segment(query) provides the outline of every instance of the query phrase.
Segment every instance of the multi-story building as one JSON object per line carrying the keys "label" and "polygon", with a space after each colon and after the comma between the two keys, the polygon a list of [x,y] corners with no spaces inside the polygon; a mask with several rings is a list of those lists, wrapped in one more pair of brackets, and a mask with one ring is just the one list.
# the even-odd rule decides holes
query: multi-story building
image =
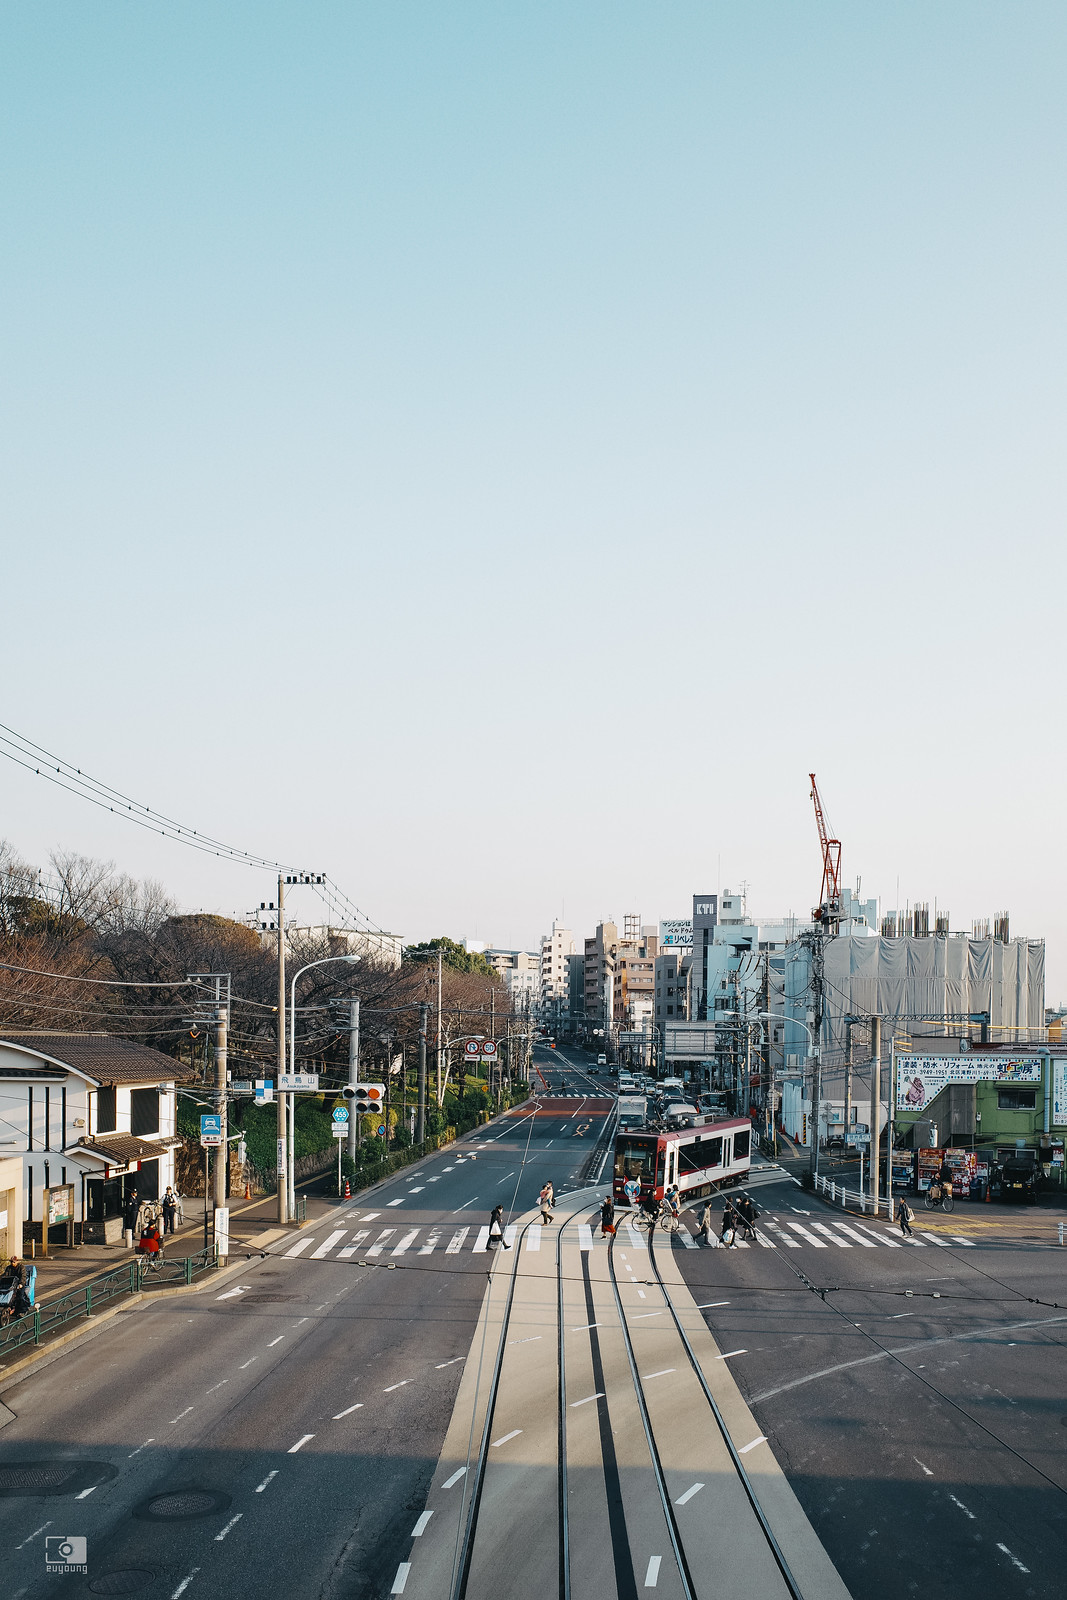
{"label": "multi-story building", "polygon": [[532,1009],[537,1007],[540,991],[540,953],[521,950],[505,950],[490,946],[484,950],[485,957],[503,981],[515,1007],[523,1007],[527,1001]]}
{"label": "multi-story building", "polygon": [[569,1008],[570,976],[568,962],[577,949],[572,931],[553,921],[551,934],[542,936],[540,947],[540,1017],[543,1024],[558,1030],[562,1025]]}
{"label": "multi-story building", "polygon": [[630,936],[620,935],[616,924],[608,918],[601,922],[593,936],[585,940],[584,965],[584,1003],[587,1030],[607,1033],[628,1026],[635,1014],[643,1016],[654,1003],[655,963],[658,945],[658,929],[654,926],[641,926],[639,916],[630,916],[627,920]]}

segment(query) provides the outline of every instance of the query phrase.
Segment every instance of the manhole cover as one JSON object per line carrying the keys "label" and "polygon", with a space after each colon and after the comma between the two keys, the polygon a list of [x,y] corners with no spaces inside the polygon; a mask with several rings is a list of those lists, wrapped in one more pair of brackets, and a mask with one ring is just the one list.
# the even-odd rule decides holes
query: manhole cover
{"label": "manhole cover", "polygon": [[0,1465],[0,1497],[67,1495],[79,1493],[91,1485],[95,1485],[115,1476],[117,1469],[108,1463],[79,1460],[54,1460],[11,1463]]}
{"label": "manhole cover", "polygon": [[260,1293],[248,1293],[241,1297],[242,1303],[305,1302],[308,1297],[303,1295],[278,1292],[264,1292]]}
{"label": "manhole cover", "polygon": [[110,1596],[131,1594],[140,1591],[153,1582],[155,1573],[147,1569],[125,1569],[107,1573],[93,1579],[87,1586],[92,1594]]}
{"label": "manhole cover", "polygon": [[231,1497],[223,1493],[195,1488],[185,1488],[157,1495],[145,1502],[135,1510],[134,1516],[142,1520],[169,1522],[194,1519],[207,1516],[225,1509],[230,1505]]}

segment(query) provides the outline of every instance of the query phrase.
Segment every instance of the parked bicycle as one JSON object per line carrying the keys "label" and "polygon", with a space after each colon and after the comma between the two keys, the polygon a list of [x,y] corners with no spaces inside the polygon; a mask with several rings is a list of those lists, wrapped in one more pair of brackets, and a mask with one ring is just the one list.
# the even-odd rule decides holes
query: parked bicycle
{"label": "parked bicycle", "polygon": [[924,1205],[927,1210],[942,1209],[949,1214],[953,1209],[953,1197],[951,1184],[934,1181],[930,1185],[924,1197]]}

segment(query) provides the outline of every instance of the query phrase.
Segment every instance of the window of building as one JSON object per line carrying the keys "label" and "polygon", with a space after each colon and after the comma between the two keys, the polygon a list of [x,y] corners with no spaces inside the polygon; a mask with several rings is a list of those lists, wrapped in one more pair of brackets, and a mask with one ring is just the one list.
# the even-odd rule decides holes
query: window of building
{"label": "window of building", "polygon": [[131,1090],[131,1133],[137,1136],[146,1136],[159,1133],[159,1091],[155,1088]]}
{"label": "window of building", "polygon": [[1026,1110],[1031,1111],[1036,1108],[1036,1089],[1019,1089],[998,1089],[998,1110]]}
{"label": "window of building", "polygon": [[674,1012],[674,1008],[672,1004],[668,1004],[666,1008],[668,1014],[672,1016]]}
{"label": "window of building", "polygon": [[93,1133],[114,1132],[117,1127],[117,1090],[113,1085],[99,1088],[96,1095],[96,1115]]}

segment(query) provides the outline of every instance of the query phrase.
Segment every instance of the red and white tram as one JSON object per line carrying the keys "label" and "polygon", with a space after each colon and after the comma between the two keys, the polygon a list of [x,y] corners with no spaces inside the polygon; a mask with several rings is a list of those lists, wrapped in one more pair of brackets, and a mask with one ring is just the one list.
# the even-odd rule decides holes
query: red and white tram
{"label": "red and white tram", "polygon": [[621,1131],[616,1135],[613,1188],[616,1206],[630,1203],[623,1185],[634,1179],[640,1184],[640,1204],[654,1198],[662,1202],[666,1188],[675,1184],[684,1200],[703,1199],[718,1189],[745,1181],[751,1166],[751,1122],[747,1117],[717,1121],[675,1132]]}

